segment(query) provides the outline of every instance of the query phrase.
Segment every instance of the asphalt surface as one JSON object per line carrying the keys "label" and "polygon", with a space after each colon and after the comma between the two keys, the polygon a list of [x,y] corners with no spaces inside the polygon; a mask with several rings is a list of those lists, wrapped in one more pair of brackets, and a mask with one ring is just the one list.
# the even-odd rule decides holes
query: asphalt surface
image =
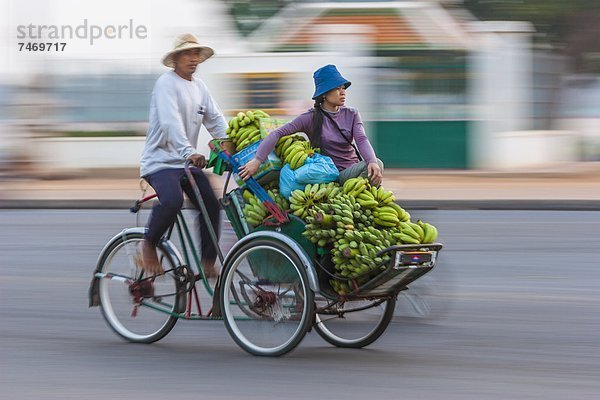
{"label": "asphalt surface", "polygon": [[[152,345],[135,345],[124,342],[110,331],[96,308],[87,308],[87,290],[97,255],[108,238],[133,223],[132,215],[122,210],[2,210],[0,220],[0,399],[199,399],[321,398],[326,399],[597,399],[600,392],[600,290],[600,247],[597,242],[600,227],[600,212],[583,211],[413,211],[413,216],[435,224],[445,245],[437,269],[431,273],[430,285],[435,295],[429,298],[434,313],[429,319],[408,316],[402,306],[384,336],[364,350],[335,349],[311,331],[295,351],[281,358],[256,358],[245,353],[229,338],[222,321],[198,322],[180,321],[166,339]],[[232,240],[230,231],[223,240],[225,248]]]}

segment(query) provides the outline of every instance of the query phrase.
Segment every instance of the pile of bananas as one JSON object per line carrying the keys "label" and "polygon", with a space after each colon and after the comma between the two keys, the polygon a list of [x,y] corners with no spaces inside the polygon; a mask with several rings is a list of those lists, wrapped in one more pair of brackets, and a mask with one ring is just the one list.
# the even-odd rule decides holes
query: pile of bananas
{"label": "pile of bananas", "polygon": [[[264,205],[253,193],[248,190],[244,190],[242,194],[245,202],[245,206],[242,210],[244,216],[247,224],[252,227],[260,225],[269,214],[268,211]],[[289,209],[289,202],[279,192],[277,188],[271,188],[267,192],[281,210],[285,211]]]}
{"label": "pile of bananas", "polygon": [[[375,275],[385,268],[390,259],[390,254],[385,254],[379,257],[377,253],[392,244],[393,240],[392,236],[389,232],[378,230],[373,227],[369,227],[363,231],[355,231],[347,230],[342,238],[338,239],[335,243],[332,250],[332,259],[334,263],[336,272],[340,276],[353,280],[356,284],[361,285],[365,283]],[[349,280],[337,280],[333,279],[329,281],[337,292],[342,294],[350,292]]]}
{"label": "pile of bananas", "polygon": [[284,163],[288,163],[293,171],[294,170],[304,165],[306,159],[314,154],[318,150],[312,148],[309,142],[303,137],[299,135],[290,135],[280,138],[276,146],[276,154]]}
{"label": "pile of bananas", "polygon": [[311,184],[306,185],[304,190],[294,190],[291,194],[290,199],[290,209],[294,215],[304,219],[309,216],[309,212],[313,206],[319,203],[329,201],[329,199],[337,196],[340,191],[339,185],[333,182],[329,183]]}
{"label": "pile of bananas", "polygon": [[307,186],[304,191],[300,190],[292,192],[291,209],[307,222],[304,234],[310,241],[321,247],[326,247],[330,249],[336,275],[340,278],[330,280],[333,289],[340,294],[350,293],[355,289],[355,285],[362,285],[386,267],[390,258],[389,254],[377,256],[379,251],[396,244],[409,244],[432,243],[437,239],[437,230],[433,225],[420,221],[416,223],[410,222],[410,214],[394,202],[393,194],[380,187],[373,187],[364,178],[354,178],[341,187],[334,184],[329,196],[324,195],[323,186],[315,185]]}
{"label": "pile of bananas", "polygon": [[355,211],[349,200],[342,195],[331,197],[328,203],[317,204],[310,208],[309,213],[310,215],[305,218],[307,224],[303,233],[310,241],[322,247],[336,242],[343,237],[348,230],[354,230],[354,215]]}
{"label": "pile of bananas", "polygon": [[238,152],[261,139],[260,128],[260,118],[269,118],[268,114],[261,110],[249,111],[244,112],[240,112],[229,121],[229,126],[226,132],[227,132],[229,139],[231,139]]}
{"label": "pile of bananas", "polygon": [[[288,204],[276,188],[268,188],[268,193],[282,210],[291,212],[306,221],[304,236],[317,246],[329,249],[337,278],[330,281],[332,287],[338,294],[349,294],[386,268],[390,260],[390,254],[377,255],[384,249],[397,244],[419,244],[433,243],[437,238],[437,229],[432,225],[421,221],[411,222],[409,213],[396,203],[393,193],[382,188],[371,186],[365,178],[354,178],[347,181],[340,187],[336,182],[306,185],[304,189],[293,191]],[[261,224],[269,214],[261,202],[250,192],[246,190],[242,193],[246,203],[243,212],[249,225],[254,226]],[[278,155],[283,156],[290,155],[290,148],[304,142],[302,138],[286,137],[284,141],[280,141],[277,148]]]}

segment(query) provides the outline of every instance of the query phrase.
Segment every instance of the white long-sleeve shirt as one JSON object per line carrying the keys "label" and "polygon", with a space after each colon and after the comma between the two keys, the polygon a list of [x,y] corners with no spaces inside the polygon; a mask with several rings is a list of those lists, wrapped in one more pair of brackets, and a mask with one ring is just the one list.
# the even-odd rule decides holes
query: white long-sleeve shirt
{"label": "white long-sleeve shirt", "polygon": [[206,85],[200,79],[194,78],[190,81],[182,78],[173,71],[160,75],[153,89],[150,107],[149,124],[144,148],[141,159],[140,175],[144,176],[168,168],[183,168],[186,159],[195,152],[201,126],[204,125],[213,138],[222,138],[226,136],[227,123],[220,109],[210,94]]}

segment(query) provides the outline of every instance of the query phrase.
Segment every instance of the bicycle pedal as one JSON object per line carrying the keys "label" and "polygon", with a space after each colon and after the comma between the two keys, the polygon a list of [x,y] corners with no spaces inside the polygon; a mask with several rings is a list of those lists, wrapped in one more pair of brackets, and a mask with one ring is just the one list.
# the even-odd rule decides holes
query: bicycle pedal
{"label": "bicycle pedal", "polygon": [[178,279],[181,283],[194,283],[196,280],[193,271],[188,267],[184,265],[185,266],[180,266],[175,268],[173,271],[174,274]]}

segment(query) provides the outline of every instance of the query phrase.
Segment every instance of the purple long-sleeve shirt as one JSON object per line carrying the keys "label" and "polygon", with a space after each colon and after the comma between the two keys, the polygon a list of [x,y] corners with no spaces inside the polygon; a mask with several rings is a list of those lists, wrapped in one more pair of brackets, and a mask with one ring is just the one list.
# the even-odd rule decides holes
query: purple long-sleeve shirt
{"label": "purple long-sleeve shirt", "polygon": [[[351,145],[341,136],[340,132],[330,119],[323,115],[323,121],[321,139],[321,148],[326,155],[330,157],[339,170],[346,169],[359,161],[357,154]],[[354,141],[364,160],[368,163],[376,162],[375,153],[365,133],[359,111],[353,108],[341,107],[338,112],[329,114],[348,139]],[[304,131],[309,137],[313,134],[312,123],[314,108],[297,117],[288,123],[275,130],[264,139],[257,150],[256,158],[262,162],[266,159],[267,155],[274,149],[276,144],[281,137]]]}

